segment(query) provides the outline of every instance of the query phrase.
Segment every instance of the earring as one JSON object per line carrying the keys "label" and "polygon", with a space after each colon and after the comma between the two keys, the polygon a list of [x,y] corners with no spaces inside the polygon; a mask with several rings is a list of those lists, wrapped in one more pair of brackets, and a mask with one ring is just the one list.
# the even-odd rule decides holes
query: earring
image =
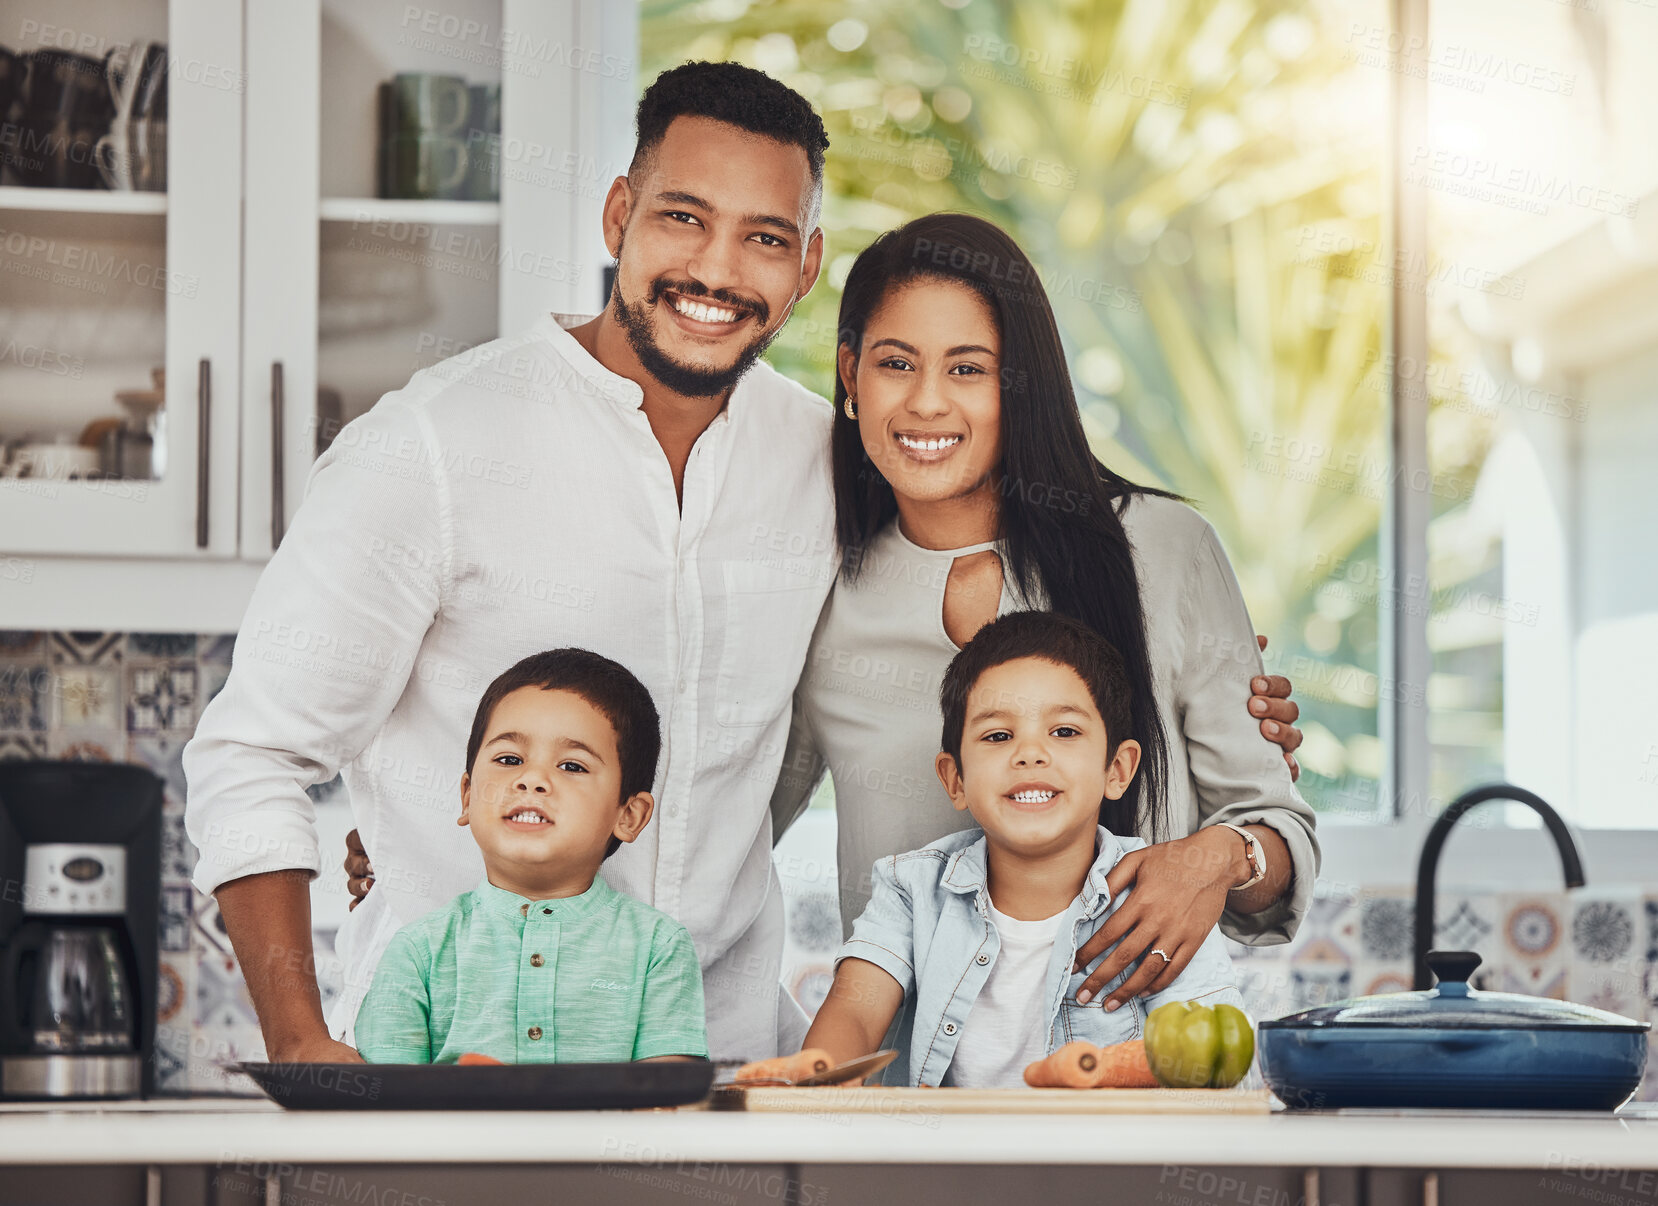
{"label": "earring", "polygon": [[857,421],[856,401],[855,397],[848,395],[844,401],[843,408],[848,418],[854,421]]}

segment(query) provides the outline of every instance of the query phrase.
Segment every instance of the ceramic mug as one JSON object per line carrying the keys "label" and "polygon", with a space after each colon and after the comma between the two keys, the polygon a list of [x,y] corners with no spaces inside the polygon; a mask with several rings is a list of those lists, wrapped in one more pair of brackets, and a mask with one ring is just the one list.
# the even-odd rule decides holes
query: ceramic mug
{"label": "ceramic mug", "polygon": [[109,116],[103,63],[99,60],[72,52],[49,47],[30,51],[26,56],[28,73],[23,94],[24,107],[43,124],[51,124],[53,119],[65,119],[77,125],[86,120],[107,120]]}
{"label": "ceramic mug", "polygon": [[470,199],[492,201],[499,200],[499,182],[501,89],[499,84],[471,85],[467,138],[469,163],[467,195]]}
{"label": "ceramic mug", "polygon": [[466,197],[469,159],[467,144],[461,138],[448,135],[416,134],[399,134],[388,140],[385,150],[391,197],[406,199],[456,199]]}
{"label": "ceramic mug", "polygon": [[50,112],[40,113],[26,110],[17,120],[0,127],[0,162],[11,168],[21,183],[27,186],[83,189],[98,188],[97,143],[107,128],[107,120],[91,121],[58,117]]}
{"label": "ceramic mug", "polygon": [[111,190],[163,192],[166,188],[167,168],[167,121],[158,117],[116,123],[96,146],[97,167]]}
{"label": "ceramic mug", "polygon": [[464,133],[470,102],[468,86],[462,77],[427,73],[399,73],[392,82],[395,125],[383,132],[387,135],[447,135]]}
{"label": "ceramic mug", "polygon": [[0,45],[0,122],[4,121],[8,115],[13,101],[21,92],[26,64],[23,57]]}
{"label": "ceramic mug", "polygon": [[499,201],[499,169],[501,138],[500,133],[485,133],[475,129],[469,132],[467,142],[468,174],[466,195],[469,199],[485,201]]}
{"label": "ceramic mug", "polygon": [[99,449],[73,444],[57,444],[37,443],[23,445],[16,450],[11,461],[18,476],[39,479],[74,480],[93,477],[100,469]]}
{"label": "ceramic mug", "polygon": [[113,120],[119,123],[148,115],[154,104],[156,87],[165,87],[166,47],[161,44],[140,40],[123,49],[112,49],[103,59],[103,74],[114,108]]}

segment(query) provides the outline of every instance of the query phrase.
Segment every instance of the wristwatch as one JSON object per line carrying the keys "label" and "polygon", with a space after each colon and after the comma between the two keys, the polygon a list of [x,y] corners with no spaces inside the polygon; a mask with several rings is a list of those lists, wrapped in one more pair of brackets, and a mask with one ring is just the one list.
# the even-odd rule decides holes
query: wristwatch
{"label": "wristwatch", "polygon": [[1240,835],[1246,843],[1247,857],[1253,870],[1252,876],[1228,890],[1234,892],[1249,888],[1265,879],[1267,873],[1264,851],[1258,838],[1238,825],[1225,822],[1216,822],[1215,826],[1231,829]]}

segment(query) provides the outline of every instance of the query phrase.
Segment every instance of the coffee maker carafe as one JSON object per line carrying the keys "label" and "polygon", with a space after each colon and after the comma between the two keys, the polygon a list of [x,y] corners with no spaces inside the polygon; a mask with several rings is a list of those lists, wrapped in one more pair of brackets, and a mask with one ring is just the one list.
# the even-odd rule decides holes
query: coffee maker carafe
{"label": "coffee maker carafe", "polygon": [[0,764],[0,873],[8,890],[0,894],[0,1098],[132,1097],[152,1091],[162,783],[137,766],[78,763],[18,762]]}

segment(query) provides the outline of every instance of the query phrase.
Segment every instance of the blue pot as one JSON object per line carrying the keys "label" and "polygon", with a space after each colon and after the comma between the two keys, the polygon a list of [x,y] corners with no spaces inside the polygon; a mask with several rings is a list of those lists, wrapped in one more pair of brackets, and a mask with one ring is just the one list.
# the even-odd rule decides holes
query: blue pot
{"label": "blue pot", "polygon": [[1630,1099],[1644,1072],[1650,1024],[1589,1007],[1517,994],[1480,992],[1466,983],[1481,960],[1476,953],[1435,951],[1426,957],[1439,982],[1433,990],[1365,996],[1262,1022],[1257,1029],[1261,1068],[1267,1083],[1289,1108],[1406,1107],[1613,1110]]}

